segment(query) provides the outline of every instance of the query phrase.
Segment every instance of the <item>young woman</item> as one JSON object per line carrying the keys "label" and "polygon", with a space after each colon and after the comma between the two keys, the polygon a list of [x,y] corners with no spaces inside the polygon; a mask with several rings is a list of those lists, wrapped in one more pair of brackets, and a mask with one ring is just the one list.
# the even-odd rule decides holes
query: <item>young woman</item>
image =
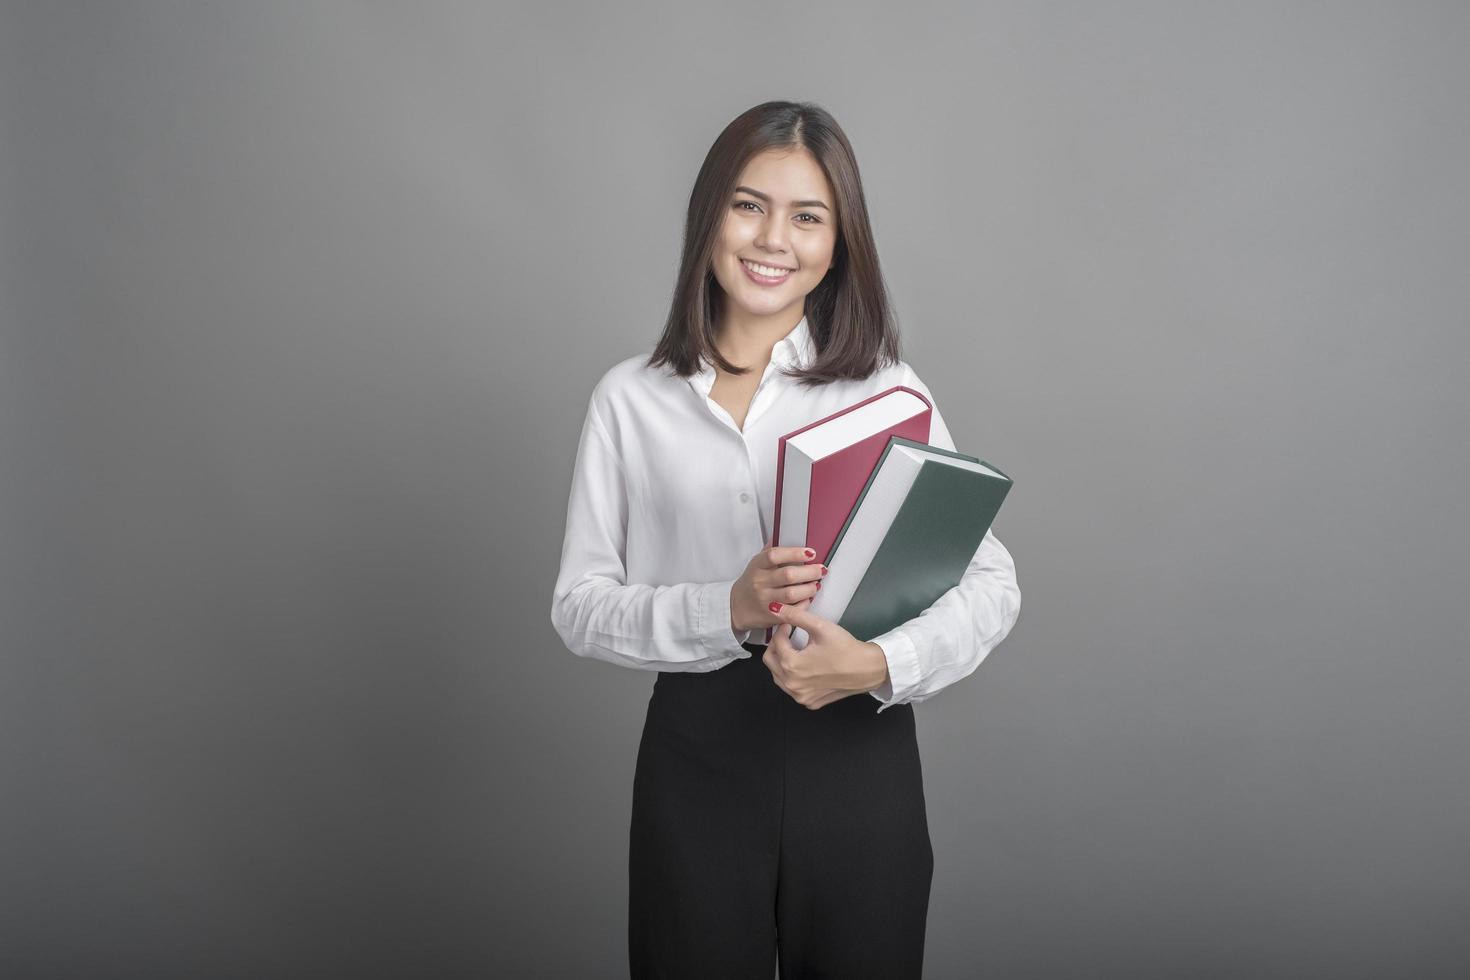
{"label": "young woman", "polygon": [[[928,388],[901,358],[852,147],[831,115],[811,103],[770,102],[742,113],[716,138],[694,183],[672,309],[653,354],[625,359],[608,370],[593,388],[580,438],[550,619],[571,653],[657,674],[636,759],[630,836],[628,941],[632,977],[770,978],[779,958],[780,976],[919,977],[933,862],[912,705],[966,676],[1010,633],[1021,599],[1010,553],[988,532],[961,582],[913,620],[866,643],[807,610],[825,572],[807,549],[770,546],[778,437],[898,383],[931,397],[931,444],[953,451],[955,445]],[[803,651],[790,646],[793,626],[811,635]]]}

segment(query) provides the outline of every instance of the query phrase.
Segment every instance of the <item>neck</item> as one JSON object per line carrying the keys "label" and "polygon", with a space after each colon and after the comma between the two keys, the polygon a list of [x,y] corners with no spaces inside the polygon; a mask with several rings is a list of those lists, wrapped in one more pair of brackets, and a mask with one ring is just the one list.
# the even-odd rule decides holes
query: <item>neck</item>
{"label": "neck", "polygon": [[799,306],[794,312],[789,310],[769,315],[753,315],[737,310],[729,311],[721,320],[716,329],[716,343],[722,355],[732,363],[742,367],[756,362],[767,363],[775,344],[788,335],[802,319],[804,312]]}

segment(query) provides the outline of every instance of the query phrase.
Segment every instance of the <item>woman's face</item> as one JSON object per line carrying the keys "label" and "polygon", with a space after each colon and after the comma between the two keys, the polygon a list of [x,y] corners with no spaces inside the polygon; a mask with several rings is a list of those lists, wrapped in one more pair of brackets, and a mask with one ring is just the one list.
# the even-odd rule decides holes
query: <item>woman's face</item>
{"label": "woman's face", "polygon": [[742,171],[725,216],[712,260],[712,271],[730,301],[751,316],[768,316],[804,306],[804,297],[819,284],[832,265],[837,234],[836,200],[825,174],[809,151],[802,149],[765,150],[752,158]]}

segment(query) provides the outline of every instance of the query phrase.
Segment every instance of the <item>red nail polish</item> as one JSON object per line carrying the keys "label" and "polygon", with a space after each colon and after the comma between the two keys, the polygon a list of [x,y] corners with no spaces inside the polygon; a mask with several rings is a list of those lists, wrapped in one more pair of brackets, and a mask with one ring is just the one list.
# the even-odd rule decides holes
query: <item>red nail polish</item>
{"label": "red nail polish", "polygon": [[773,601],[769,605],[770,610],[774,613],[779,613],[782,607],[782,603]]}
{"label": "red nail polish", "polygon": [[821,573],[824,576],[828,574],[829,570],[826,566],[822,566]]}
{"label": "red nail polish", "polygon": [[815,583],[817,591],[818,590],[820,590],[821,586],[820,580]]}
{"label": "red nail polish", "polygon": [[807,548],[803,550],[805,555],[808,559],[815,558],[815,553],[813,549]]}

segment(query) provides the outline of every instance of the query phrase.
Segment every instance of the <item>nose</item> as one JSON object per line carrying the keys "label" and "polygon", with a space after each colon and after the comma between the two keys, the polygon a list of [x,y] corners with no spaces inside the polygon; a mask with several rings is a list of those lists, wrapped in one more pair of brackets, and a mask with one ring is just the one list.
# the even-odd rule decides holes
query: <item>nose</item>
{"label": "nose", "polygon": [[766,219],[760,226],[760,230],[755,239],[756,246],[777,253],[785,253],[788,249],[788,231],[783,220],[777,220],[769,214]]}

